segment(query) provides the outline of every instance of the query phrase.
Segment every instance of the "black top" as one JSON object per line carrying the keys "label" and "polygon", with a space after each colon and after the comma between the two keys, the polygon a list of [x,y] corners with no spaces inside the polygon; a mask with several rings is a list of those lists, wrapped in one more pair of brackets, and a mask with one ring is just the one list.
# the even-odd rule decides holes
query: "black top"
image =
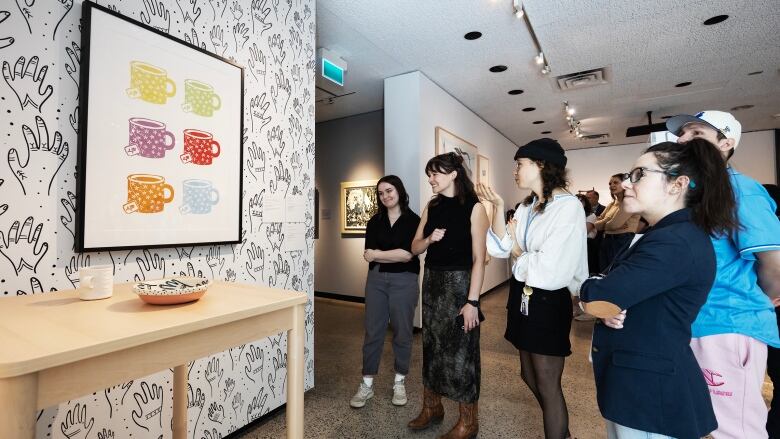
{"label": "black top", "polygon": [[[421,218],[410,210],[398,218],[391,227],[388,216],[374,215],[367,224],[365,239],[365,249],[371,249],[385,251],[397,249],[402,249],[411,253],[411,245]],[[420,264],[418,256],[414,255],[409,262],[385,263],[373,262],[369,263],[369,271],[379,264],[379,271],[395,273],[406,272],[420,273]]]}
{"label": "black top", "polygon": [[430,236],[434,229],[441,228],[446,229],[443,239],[430,245],[427,250],[425,265],[429,269],[441,271],[450,270],[471,270],[473,263],[471,231],[471,223],[470,219],[474,205],[479,202],[477,198],[467,200],[465,204],[461,205],[457,197],[450,198],[439,194],[437,204],[428,206],[427,220],[424,230],[424,237]]}

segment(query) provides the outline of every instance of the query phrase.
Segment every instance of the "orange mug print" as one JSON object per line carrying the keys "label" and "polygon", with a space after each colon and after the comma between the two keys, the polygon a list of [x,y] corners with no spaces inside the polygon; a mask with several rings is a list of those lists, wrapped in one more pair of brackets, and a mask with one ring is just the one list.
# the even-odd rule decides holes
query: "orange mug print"
{"label": "orange mug print", "polygon": [[[174,195],[174,188],[169,184],[165,183],[165,179],[163,176],[147,174],[132,174],[127,176],[127,203],[123,206],[124,212],[129,213],[139,212],[142,213],[152,213],[161,212],[165,204],[173,201]],[[164,196],[167,189],[168,197]]]}
{"label": "orange mug print", "polygon": [[167,77],[167,72],[163,69],[141,61],[132,61],[130,64],[130,88],[126,89],[126,93],[131,98],[138,98],[144,101],[157,104],[165,104],[168,98],[173,97],[176,92],[176,85],[173,80]]}
{"label": "orange mug print", "polygon": [[186,129],[184,132],[184,153],[182,157],[184,161],[199,165],[211,165],[213,158],[218,157],[221,151],[220,144],[214,139],[212,134],[204,131],[193,129]]}

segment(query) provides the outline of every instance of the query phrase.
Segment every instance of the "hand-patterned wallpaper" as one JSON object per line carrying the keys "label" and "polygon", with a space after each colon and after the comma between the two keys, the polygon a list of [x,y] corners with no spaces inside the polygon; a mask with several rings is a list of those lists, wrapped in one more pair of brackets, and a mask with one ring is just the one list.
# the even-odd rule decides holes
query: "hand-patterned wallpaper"
{"label": "hand-patterned wallpaper", "polygon": [[[298,290],[313,296],[314,105],[315,37],[315,0],[101,0],[97,3],[245,66],[243,237],[241,244],[76,254],[74,250],[79,73],[82,0],[4,0],[0,6],[0,58],[3,79],[0,83],[0,292],[3,297],[39,293],[78,287],[77,269],[88,265],[113,264],[116,283],[183,274]],[[284,403],[286,386],[286,335],[280,334],[189,363],[188,438],[214,439],[223,437]],[[39,412],[36,437],[77,439],[140,438],[171,438],[172,371],[164,370]],[[263,222],[263,197],[270,194],[304,194],[308,199],[306,251],[284,251],[286,224]],[[306,309],[305,388],[313,387],[313,309],[311,298]]]}

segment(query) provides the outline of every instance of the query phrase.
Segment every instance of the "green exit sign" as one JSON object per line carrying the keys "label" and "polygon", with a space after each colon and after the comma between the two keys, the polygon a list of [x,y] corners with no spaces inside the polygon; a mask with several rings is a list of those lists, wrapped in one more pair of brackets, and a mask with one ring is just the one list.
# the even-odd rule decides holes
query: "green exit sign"
{"label": "green exit sign", "polygon": [[327,79],[341,86],[345,85],[344,84],[344,69],[343,69],[332,62],[322,57],[322,76]]}

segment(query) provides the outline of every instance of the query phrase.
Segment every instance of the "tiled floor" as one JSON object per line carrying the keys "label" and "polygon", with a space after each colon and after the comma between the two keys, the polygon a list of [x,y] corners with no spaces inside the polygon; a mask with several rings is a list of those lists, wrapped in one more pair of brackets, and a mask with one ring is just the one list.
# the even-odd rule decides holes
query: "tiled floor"
{"label": "tiled floor", "polygon": [[[348,401],[357,389],[360,379],[364,305],[318,298],[315,303],[315,388],[305,395],[305,438],[381,439],[404,438],[429,439],[445,433],[457,419],[457,404],[445,400],[445,420],[438,426],[428,431],[414,433],[406,429],[406,423],[417,415],[421,406],[421,372],[422,352],[420,335],[416,333],[410,374],[407,378],[408,404],[402,408],[391,405],[393,372],[390,333],[386,339],[380,375],[374,380],[375,395],[363,409],[351,409]],[[482,306],[487,318],[481,330],[482,378],[479,406],[480,438],[543,438],[541,412],[532,395],[520,378],[518,352],[503,339],[506,317],[505,305],[508,288],[502,286],[482,299]],[[595,389],[588,354],[593,323],[575,322],[571,333],[573,354],[568,358],[563,378],[563,386],[569,409],[571,432],[577,439],[605,438],[604,425],[595,402]],[[285,418],[283,411],[240,437],[245,438],[285,438]],[[765,394],[770,395],[769,383],[765,388]]]}

